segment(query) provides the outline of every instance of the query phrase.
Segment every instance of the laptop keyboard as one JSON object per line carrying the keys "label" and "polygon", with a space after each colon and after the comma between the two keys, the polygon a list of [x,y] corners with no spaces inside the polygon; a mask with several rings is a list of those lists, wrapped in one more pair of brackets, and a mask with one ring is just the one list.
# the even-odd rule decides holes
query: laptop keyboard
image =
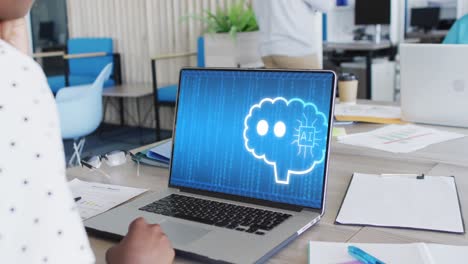
{"label": "laptop keyboard", "polygon": [[290,217],[291,215],[282,213],[236,205],[232,204],[202,199],[187,196],[172,194],[162,199],[149,204],[139,209],[140,210],[197,222],[254,234],[263,235]]}

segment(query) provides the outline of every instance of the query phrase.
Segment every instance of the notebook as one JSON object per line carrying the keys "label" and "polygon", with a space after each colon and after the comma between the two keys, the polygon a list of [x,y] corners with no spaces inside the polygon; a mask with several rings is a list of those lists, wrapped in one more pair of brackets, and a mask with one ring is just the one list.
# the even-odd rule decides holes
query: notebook
{"label": "notebook", "polygon": [[381,175],[354,173],[336,219],[336,224],[378,226],[383,227],[394,227],[458,233],[464,233],[465,230],[454,176],[426,176],[385,174]]}
{"label": "notebook", "polygon": [[339,121],[352,121],[373,123],[386,124],[401,124],[405,123],[401,120],[401,111],[400,107],[392,106],[368,105],[364,105],[358,104],[354,105],[340,104],[336,104],[335,109],[335,119]]}
{"label": "notebook", "polygon": [[170,160],[172,149],[172,140],[169,140],[165,142],[156,146],[149,150],[146,154],[148,158],[168,164]]}
{"label": "notebook", "polygon": [[172,141],[173,140],[169,139],[164,141],[158,142],[156,146],[136,153],[132,158],[133,161],[152,166],[167,168],[169,167],[170,157],[172,149]]}

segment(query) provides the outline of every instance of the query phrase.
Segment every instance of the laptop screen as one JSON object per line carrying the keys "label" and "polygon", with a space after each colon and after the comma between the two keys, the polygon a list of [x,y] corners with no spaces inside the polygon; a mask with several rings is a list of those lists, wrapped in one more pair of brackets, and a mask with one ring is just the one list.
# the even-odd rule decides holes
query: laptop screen
{"label": "laptop screen", "polygon": [[248,70],[182,69],[181,73],[178,99],[170,182],[170,187],[181,187],[232,195],[285,204],[322,209],[324,192],[329,140],[330,120],[334,95],[334,74],[329,72]]}

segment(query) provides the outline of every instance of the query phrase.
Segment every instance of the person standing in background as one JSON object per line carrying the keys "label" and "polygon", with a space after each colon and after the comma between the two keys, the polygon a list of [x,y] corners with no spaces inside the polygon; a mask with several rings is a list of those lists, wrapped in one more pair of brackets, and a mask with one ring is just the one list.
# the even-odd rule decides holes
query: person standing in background
{"label": "person standing in background", "polygon": [[321,50],[317,46],[317,42],[322,43],[322,35],[316,35],[318,25],[313,25],[315,12],[326,12],[333,8],[335,0],[254,0],[253,5],[260,31],[260,53],[266,68],[318,69],[321,69],[320,54]]}

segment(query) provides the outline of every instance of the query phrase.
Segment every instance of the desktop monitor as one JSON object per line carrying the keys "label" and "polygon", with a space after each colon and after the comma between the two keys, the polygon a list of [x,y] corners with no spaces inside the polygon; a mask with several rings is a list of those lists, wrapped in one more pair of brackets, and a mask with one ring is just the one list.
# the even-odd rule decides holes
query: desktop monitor
{"label": "desktop monitor", "polygon": [[51,41],[54,39],[54,35],[55,23],[52,21],[43,21],[45,22],[40,22],[39,27],[39,39],[43,40],[47,40]]}
{"label": "desktop monitor", "polygon": [[389,25],[391,20],[391,0],[356,0],[355,5],[355,25]]}
{"label": "desktop monitor", "polygon": [[411,17],[410,26],[418,28],[423,29],[426,31],[438,27],[440,20],[440,13],[441,9],[438,7],[428,7],[426,8],[412,8],[411,11]]}

